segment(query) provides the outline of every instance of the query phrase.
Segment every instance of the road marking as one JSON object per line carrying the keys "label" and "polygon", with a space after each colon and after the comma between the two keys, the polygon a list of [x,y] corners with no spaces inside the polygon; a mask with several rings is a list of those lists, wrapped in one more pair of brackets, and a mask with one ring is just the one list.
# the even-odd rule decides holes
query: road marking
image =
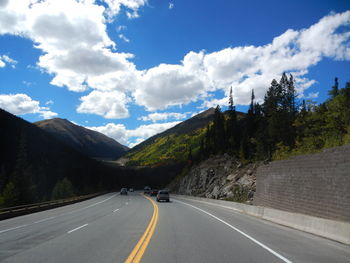
{"label": "road marking", "polygon": [[33,224],[39,223],[50,220],[50,219],[54,219],[56,217],[51,217],[47,218],[40,220],[34,222]]}
{"label": "road marking", "polygon": [[145,251],[150,241],[155,229],[157,223],[158,217],[158,207],[156,203],[150,198],[146,196],[143,196],[146,198],[152,203],[153,207],[153,214],[150,222],[144,233],[138,242],[129,256],[125,262],[126,263],[138,263],[140,262]]}
{"label": "road marking", "polygon": [[112,212],[116,212],[120,210],[119,209],[116,209]]}
{"label": "road marking", "polygon": [[117,193],[108,198],[99,202],[95,203],[85,207],[81,208],[77,210],[73,210],[75,211],[78,211],[84,209],[92,207],[107,201],[111,199],[115,196],[119,194],[120,193]]}
{"label": "road marking", "polygon": [[173,200],[176,202],[178,202],[187,205],[200,211],[212,217],[236,231],[241,234],[255,243],[268,251],[274,255],[279,258],[283,261],[287,263],[291,263],[293,262],[289,260],[270,248],[242,231],[223,220],[208,212],[202,209],[192,205],[178,200]]}
{"label": "road marking", "polygon": [[78,227],[67,232],[68,234],[80,229],[87,226],[89,224],[85,224],[83,225]]}
{"label": "road marking", "polygon": [[24,225],[22,225],[15,227],[3,230],[0,231],[0,233],[2,233],[13,230],[25,227],[26,226],[28,225],[26,224]]}
{"label": "road marking", "polygon": [[[59,216],[61,216],[74,213],[75,212],[88,208],[92,207],[107,201],[119,194],[118,192],[110,197],[99,202],[92,204],[88,206],[77,209],[69,212],[58,215]],[[49,217],[51,218],[47,218],[40,220],[36,221],[32,223],[27,224],[3,230],[0,230],[0,234],[5,232],[21,228],[46,221],[52,219],[56,217]]]}
{"label": "road marking", "polygon": [[214,205],[216,207],[220,207],[232,210],[237,212],[241,213],[244,211],[241,209],[235,208],[223,205],[217,204],[212,203],[208,202],[195,199],[192,199],[180,197],[175,197],[177,198],[189,201],[197,202],[206,204],[210,205]]}
{"label": "road marking", "polygon": [[126,202],[125,205],[128,205],[128,202]]}

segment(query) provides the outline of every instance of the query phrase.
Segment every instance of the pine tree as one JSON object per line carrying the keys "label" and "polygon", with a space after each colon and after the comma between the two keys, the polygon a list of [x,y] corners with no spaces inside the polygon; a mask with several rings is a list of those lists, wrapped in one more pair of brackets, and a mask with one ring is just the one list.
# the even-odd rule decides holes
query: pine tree
{"label": "pine tree", "polygon": [[232,85],[230,88],[229,99],[228,105],[229,104],[228,110],[231,112],[232,112],[236,109],[235,108],[233,100],[232,91]]}
{"label": "pine tree", "polygon": [[331,89],[328,93],[331,97],[331,98],[335,98],[338,94],[339,96],[339,88],[338,90],[339,86],[338,79],[339,78],[335,77],[335,82]]}
{"label": "pine tree", "polygon": [[255,113],[254,108],[255,108],[254,105],[255,105],[254,103],[255,97],[254,93],[254,89],[252,89],[251,100],[250,106],[248,111],[248,115],[253,115]]}
{"label": "pine tree", "polygon": [[220,153],[224,151],[226,147],[225,146],[226,137],[225,130],[224,117],[222,113],[219,105],[218,104],[215,110],[213,123],[214,147],[214,153]]}
{"label": "pine tree", "polygon": [[225,123],[226,143],[225,141],[226,147],[226,148],[230,153],[234,153],[238,152],[239,144],[239,131],[237,119],[237,115],[234,104],[232,94],[232,88],[231,86],[229,98],[228,117],[227,121]]}

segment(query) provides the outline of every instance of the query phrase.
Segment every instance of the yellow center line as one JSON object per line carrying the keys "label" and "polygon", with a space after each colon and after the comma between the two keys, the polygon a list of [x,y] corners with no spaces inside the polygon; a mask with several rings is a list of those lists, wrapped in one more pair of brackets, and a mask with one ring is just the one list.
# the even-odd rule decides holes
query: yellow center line
{"label": "yellow center line", "polygon": [[134,248],[125,262],[126,263],[139,263],[141,260],[144,253],[145,252],[148,245],[154,232],[158,218],[158,207],[156,203],[150,198],[146,196],[143,196],[146,198],[152,203],[153,207],[153,214],[150,222],[144,233]]}

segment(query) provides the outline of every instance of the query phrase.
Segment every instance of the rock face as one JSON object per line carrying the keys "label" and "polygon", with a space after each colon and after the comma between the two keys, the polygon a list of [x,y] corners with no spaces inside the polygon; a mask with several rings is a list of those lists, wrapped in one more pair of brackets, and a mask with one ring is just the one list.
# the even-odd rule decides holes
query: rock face
{"label": "rock face", "polygon": [[256,189],[256,180],[255,171],[259,165],[258,163],[243,165],[236,159],[226,154],[213,157],[196,165],[192,166],[188,173],[187,173],[173,182],[169,187],[176,193],[204,197],[218,199],[223,199],[241,202],[251,203]]}

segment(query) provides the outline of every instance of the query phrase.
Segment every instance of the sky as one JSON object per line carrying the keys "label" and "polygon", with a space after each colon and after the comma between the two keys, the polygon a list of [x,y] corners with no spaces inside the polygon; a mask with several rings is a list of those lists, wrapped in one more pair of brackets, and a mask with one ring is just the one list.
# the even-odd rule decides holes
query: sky
{"label": "sky", "polygon": [[163,131],[204,110],[219,105],[225,110],[228,103],[228,94],[232,86],[233,98],[237,110],[246,111],[253,88],[257,99],[260,103],[273,78],[279,80],[283,72],[294,75],[299,99],[308,99],[320,103],[326,100],[335,77],[339,78],[340,88],[350,79],[350,0],[278,0],[274,1],[248,0],[190,0],[0,0],[0,107],[31,122],[58,117],[67,119],[79,125],[101,132],[123,144],[132,147],[153,135]]}

